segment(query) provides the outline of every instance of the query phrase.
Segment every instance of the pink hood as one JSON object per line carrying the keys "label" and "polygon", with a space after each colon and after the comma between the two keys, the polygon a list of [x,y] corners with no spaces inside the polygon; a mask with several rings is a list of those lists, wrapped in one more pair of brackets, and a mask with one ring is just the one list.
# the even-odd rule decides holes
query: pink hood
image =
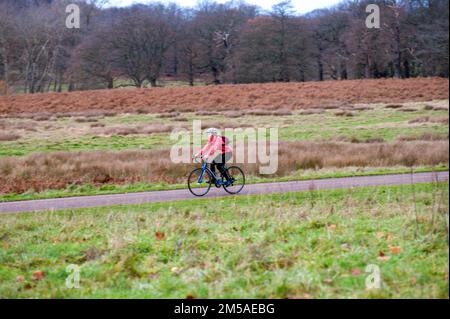
{"label": "pink hood", "polygon": [[228,145],[224,145],[222,139],[222,137],[220,136],[211,135],[209,138],[208,143],[200,150],[199,154],[203,155],[210,156],[217,152],[219,150],[221,154],[225,153],[232,152],[232,150]]}

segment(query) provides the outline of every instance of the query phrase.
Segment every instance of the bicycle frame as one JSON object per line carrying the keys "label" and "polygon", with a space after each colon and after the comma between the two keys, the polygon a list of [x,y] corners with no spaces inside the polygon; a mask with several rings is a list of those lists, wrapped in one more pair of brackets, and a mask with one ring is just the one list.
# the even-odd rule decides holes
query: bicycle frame
{"label": "bicycle frame", "polygon": [[201,173],[199,177],[198,182],[200,184],[202,183],[205,171],[208,171],[216,180],[218,185],[224,185],[228,186],[230,184],[229,181],[225,182],[223,181],[223,177],[222,177],[219,179],[216,174],[209,169],[208,164],[207,162],[203,162],[202,172]]}

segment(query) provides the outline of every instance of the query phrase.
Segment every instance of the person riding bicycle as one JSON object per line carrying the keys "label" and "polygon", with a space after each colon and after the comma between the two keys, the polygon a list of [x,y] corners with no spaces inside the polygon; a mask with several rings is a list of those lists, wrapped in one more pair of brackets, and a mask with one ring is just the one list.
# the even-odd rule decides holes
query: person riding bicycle
{"label": "person riding bicycle", "polygon": [[210,163],[210,169],[215,175],[215,168],[216,166],[224,178],[228,181],[231,179],[228,172],[225,168],[225,163],[231,159],[232,155],[232,149],[228,145],[229,141],[227,137],[219,135],[219,130],[215,128],[208,128],[205,132],[208,136],[208,143],[193,157],[201,157],[208,163]]}

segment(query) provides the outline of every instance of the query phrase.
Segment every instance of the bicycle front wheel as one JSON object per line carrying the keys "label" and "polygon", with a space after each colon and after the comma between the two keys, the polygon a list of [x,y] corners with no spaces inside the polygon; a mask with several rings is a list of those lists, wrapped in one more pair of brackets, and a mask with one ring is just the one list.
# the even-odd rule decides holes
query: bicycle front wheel
{"label": "bicycle front wheel", "polygon": [[200,182],[199,182],[202,172],[202,168],[197,168],[191,172],[188,178],[188,186],[189,190],[194,196],[198,196],[200,197],[206,195],[209,191],[211,187],[211,184],[212,178],[209,172],[205,171],[202,178]]}
{"label": "bicycle front wheel", "polygon": [[245,184],[245,176],[243,172],[239,167],[235,166],[232,166],[228,168],[228,172],[233,181],[230,185],[226,186],[226,185],[223,186],[226,192],[230,193],[231,194],[236,194],[242,191],[243,188]]}

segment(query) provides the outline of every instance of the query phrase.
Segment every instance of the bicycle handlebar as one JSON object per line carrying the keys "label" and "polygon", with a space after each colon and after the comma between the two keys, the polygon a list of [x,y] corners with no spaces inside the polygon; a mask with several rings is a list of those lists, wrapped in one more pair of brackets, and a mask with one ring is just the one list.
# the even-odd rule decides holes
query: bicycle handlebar
{"label": "bicycle handlebar", "polygon": [[192,157],[194,162],[197,163],[203,163],[204,161],[202,156],[194,156]]}

